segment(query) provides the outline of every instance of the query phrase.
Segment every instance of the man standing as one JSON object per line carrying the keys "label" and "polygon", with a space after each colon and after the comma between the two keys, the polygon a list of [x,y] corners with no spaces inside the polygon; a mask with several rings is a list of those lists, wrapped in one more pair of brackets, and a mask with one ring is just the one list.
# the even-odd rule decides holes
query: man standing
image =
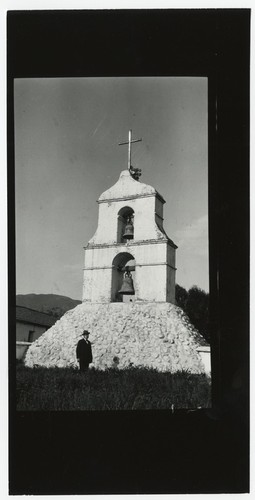
{"label": "man standing", "polygon": [[77,359],[79,363],[81,372],[82,371],[84,371],[88,370],[89,365],[92,361],[92,353],[91,344],[89,340],[88,339],[90,333],[86,330],[84,330],[82,334],[83,338],[79,340],[78,344],[77,345],[76,353]]}

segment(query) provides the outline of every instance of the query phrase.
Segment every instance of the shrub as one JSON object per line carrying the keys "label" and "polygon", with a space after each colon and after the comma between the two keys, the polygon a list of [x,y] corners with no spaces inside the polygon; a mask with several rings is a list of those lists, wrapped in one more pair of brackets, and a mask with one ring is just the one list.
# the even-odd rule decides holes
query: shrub
{"label": "shrub", "polygon": [[210,342],[209,314],[209,294],[204,291],[197,286],[193,286],[187,291],[182,287],[177,284],[176,287],[176,305],[182,308],[187,315],[190,321],[194,326],[203,336],[207,342]]}

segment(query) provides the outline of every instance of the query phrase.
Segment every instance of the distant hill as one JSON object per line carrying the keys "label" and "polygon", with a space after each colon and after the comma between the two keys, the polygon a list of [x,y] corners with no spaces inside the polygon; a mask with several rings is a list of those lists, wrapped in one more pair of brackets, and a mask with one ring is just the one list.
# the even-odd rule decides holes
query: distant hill
{"label": "distant hill", "polygon": [[77,300],[64,296],[53,294],[20,294],[16,296],[16,303],[17,305],[29,308],[50,314],[57,318],[59,318],[67,311],[74,308],[82,302]]}

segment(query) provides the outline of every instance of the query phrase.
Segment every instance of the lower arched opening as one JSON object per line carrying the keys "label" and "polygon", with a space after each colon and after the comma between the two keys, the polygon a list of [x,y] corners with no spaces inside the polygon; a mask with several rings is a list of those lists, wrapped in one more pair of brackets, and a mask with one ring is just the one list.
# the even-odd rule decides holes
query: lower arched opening
{"label": "lower arched opening", "polygon": [[[112,273],[112,278],[111,301],[114,302],[120,302],[127,303],[134,302],[136,298],[135,287],[136,289],[135,274],[135,260],[133,255],[127,252],[121,252],[113,259],[112,266],[113,266]],[[123,283],[123,279],[127,270],[131,275],[133,283],[134,294],[126,294],[120,293]]]}

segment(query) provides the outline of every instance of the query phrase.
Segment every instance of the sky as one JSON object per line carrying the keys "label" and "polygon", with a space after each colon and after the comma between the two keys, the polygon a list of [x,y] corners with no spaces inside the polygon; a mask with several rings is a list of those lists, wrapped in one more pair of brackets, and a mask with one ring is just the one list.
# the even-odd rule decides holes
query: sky
{"label": "sky", "polygon": [[164,229],[178,247],[176,254],[176,282],[188,290],[194,284],[208,292],[209,273],[208,268],[208,159],[207,104],[207,77],[174,77],[101,78],[64,78],[16,79],[14,85],[16,247],[16,294],[51,293],[65,295],[81,301],[84,258],[84,247],[96,231],[98,216],[98,197],[118,180],[121,171],[127,168],[127,147],[117,144],[128,139],[128,130],[132,129],[133,138],[143,139],[132,147],[132,165],[142,169],[141,182],[153,186],[165,198],[164,213]]}

